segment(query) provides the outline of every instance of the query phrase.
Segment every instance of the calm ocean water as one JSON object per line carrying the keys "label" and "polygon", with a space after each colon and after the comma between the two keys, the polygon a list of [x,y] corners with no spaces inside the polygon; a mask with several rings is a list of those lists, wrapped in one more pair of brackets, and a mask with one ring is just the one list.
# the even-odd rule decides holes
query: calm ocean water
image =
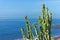
{"label": "calm ocean water", "polygon": [[[25,25],[25,20],[4,20],[2,21],[2,20],[0,20],[0,40],[14,40],[22,37],[22,34],[21,34],[20,28],[24,27],[25,28],[25,31],[26,31],[26,25]],[[51,29],[51,35],[53,38],[54,36],[60,36],[60,28],[53,28]],[[60,19],[53,19],[53,21],[52,21],[52,25],[60,25]],[[34,20],[30,20],[31,23],[34,23],[36,21],[37,24],[37,20],[34,19]],[[25,32],[26,33],[26,32]]]}

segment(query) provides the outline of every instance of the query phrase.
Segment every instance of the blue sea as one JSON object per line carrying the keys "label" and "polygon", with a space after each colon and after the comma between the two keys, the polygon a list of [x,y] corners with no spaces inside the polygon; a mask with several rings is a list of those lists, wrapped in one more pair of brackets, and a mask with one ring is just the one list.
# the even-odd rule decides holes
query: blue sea
{"label": "blue sea", "polygon": [[[10,40],[21,39],[22,37],[21,30],[20,30],[23,26],[25,29],[25,31],[27,30],[26,29],[25,20],[22,19],[16,20],[9,19],[11,20],[6,19],[2,19],[1,21],[0,19],[0,40]],[[51,28],[51,35],[52,37],[56,36],[60,36],[60,28]],[[52,25],[60,25],[60,19],[53,19],[52,21]],[[37,19],[32,19],[28,20],[31,21],[29,22],[33,24],[35,21],[38,25],[38,23]],[[26,33],[26,32],[25,32],[25,33]]]}

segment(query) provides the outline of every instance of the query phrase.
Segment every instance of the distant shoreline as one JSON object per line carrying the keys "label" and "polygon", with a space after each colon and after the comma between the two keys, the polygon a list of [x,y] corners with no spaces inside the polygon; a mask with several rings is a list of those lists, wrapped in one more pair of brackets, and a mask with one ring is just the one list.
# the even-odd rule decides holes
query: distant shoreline
{"label": "distant shoreline", "polygon": [[52,39],[56,40],[60,39],[60,36],[57,36]]}
{"label": "distant shoreline", "polygon": [[53,26],[51,27],[53,28],[60,28],[60,25],[55,25]]}

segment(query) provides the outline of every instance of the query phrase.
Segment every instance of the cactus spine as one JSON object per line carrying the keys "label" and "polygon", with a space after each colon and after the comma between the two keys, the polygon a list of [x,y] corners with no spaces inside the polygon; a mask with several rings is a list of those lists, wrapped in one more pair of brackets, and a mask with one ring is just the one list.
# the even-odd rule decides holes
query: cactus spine
{"label": "cactus spine", "polygon": [[[48,8],[44,6],[46,5],[44,4],[43,4],[42,9],[42,17],[38,16],[38,22],[40,30],[39,32],[36,25],[36,23],[34,23],[34,28],[36,36],[37,39],[35,40],[51,40],[51,26],[52,18],[52,14],[51,12],[49,16]],[[27,37],[29,40],[34,40],[34,36],[32,30],[32,28],[29,23],[31,22],[28,21],[28,17],[27,16],[25,17],[26,23],[27,36],[24,35],[24,29],[22,27],[22,31],[21,29],[24,40],[26,40]]]}

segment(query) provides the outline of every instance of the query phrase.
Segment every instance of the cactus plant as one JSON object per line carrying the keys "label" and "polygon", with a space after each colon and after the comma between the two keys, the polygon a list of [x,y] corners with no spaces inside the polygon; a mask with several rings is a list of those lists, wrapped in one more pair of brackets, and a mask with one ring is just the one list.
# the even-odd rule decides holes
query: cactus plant
{"label": "cactus plant", "polygon": [[[38,23],[40,30],[41,31],[38,31],[36,24],[35,22],[33,26],[35,27],[33,27],[35,31],[36,37],[37,39],[35,40],[51,40],[51,27],[52,17],[52,13],[49,14],[48,12],[48,8],[44,6],[46,5],[44,4],[43,3],[42,10],[42,17],[38,16]],[[27,34],[25,37],[24,33],[24,29],[22,28],[21,30],[24,40],[26,40],[27,37],[29,40],[34,40],[34,36],[32,31],[32,27],[30,26],[30,22],[28,20],[28,16],[25,17],[26,22],[26,26]]]}

